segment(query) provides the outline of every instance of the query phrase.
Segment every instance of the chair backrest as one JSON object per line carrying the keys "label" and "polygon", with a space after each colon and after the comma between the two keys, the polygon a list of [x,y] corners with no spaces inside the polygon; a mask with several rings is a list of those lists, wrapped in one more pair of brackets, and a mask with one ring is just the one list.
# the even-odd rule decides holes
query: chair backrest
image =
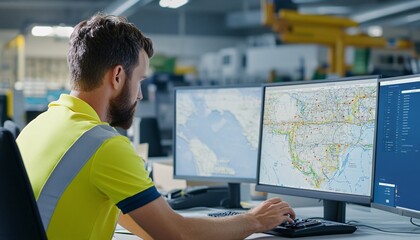
{"label": "chair backrest", "polygon": [[5,94],[1,94],[0,92],[0,126],[8,119],[7,112],[7,96]]}
{"label": "chair backrest", "polygon": [[33,120],[39,115],[45,111],[47,110],[45,109],[43,110],[26,110],[25,112],[26,120],[26,124],[27,124]]}
{"label": "chair backrest", "polygon": [[10,120],[6,120],[4,123],[4,128],[10,131],[13,135],[15,139],[17,138],[20,133],[20,129],[15,122],[14,122]]}
{"label": "chair backrest", "polygon": [[12,133],[5,129],[0,127],[0,191],[3,191],[0,195],[0,239],[17,240],[23,239],[42,240],[46,240],[47,238],[41,219],[30,182],[28,177],[18,148]]}
{"label": "chair backrest", "polygon": [[140,143],[148,143],[149,145],[148,155],[151,157],[164,156],[163,149],[162,149],[160,132],[157,119],[153,117],[144,117],[146,118],[141,118],[140,125],[139,133],[140,139]]}

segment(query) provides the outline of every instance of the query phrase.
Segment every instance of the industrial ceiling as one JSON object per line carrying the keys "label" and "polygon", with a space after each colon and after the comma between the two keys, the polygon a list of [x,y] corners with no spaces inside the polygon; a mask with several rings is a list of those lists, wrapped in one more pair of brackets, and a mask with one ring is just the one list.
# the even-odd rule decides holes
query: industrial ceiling
{"label": "industrial ceiling", "polygon": [[[121,14],[126,16],[146,33],[167,34],[205,35],[244,36],[253,32],[271,31],[260,24],[260,0],[191,0],[185,5],[176,9],[161,8],[158,0],[42,0],[38,1],[32,0],[0,0],[0,29],[15,30],[25,33],[27,29],[35,24],[42,25],[56,25],[60,24],[73,26],[81,20],[99,11],[113,12],[122,4],[133,4]],[[291,0],[302,13],[339,15],[348,17],[358,22],[363,26],[376,25],[403,28],[414,31],[420,27],[420,0]]]}

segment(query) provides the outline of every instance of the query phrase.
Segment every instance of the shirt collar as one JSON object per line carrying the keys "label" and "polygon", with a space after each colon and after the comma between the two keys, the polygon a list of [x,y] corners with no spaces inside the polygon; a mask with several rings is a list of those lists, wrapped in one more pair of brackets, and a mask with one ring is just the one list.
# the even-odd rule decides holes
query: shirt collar
{"label": "shirt collar", "polygon": [[99,122],[106,123],[101,121],[96,111],[87,103],[81,99],[74,96],[72,96],[68,94],[61,94],[59,99],[56,101],[51,102],[48,106],[49,108],[57,106],[63,106],[68,108],[75,112],[86,114],[93,118]]}

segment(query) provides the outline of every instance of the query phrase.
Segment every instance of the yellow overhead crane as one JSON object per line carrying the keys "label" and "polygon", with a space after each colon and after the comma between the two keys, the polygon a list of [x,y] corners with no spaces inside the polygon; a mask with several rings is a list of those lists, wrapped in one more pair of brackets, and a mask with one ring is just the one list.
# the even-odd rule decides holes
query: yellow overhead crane
{"label": "yellow overhead crane", "polygon": [[341,76],[345,76],[346,69],[345,62],[345,46],[368,47],[390,47],[402,49],[412,48],[412,44],[408,41],[396,41],[393,46],[390,46],[387,40],[382,37],[372,37],[365,35],[350,35],[346,33],[346,29],[352,27],[357,27],[358,23],[350,19],[333,16],[306,14],[301,14],[293,10],[282,9],[277,13],[275,9],[275,5],[273,1],[267,0],[261,0],[263,24],[271,27],[274,31],[279,33],[282,42],[287,43],[298,43],[319,44],[326,45],[329,50],[329,73]]}

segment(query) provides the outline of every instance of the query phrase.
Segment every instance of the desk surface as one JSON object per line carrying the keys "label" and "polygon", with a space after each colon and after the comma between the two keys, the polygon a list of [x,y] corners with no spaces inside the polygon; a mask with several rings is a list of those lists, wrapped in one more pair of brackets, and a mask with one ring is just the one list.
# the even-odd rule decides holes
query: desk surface
{"label": "desk surface", "polygon": [[[410,222],[410,218],[401,216],[383,211],[371,208],[356,205],[348,204],[346,214],[346,221],[356,221],[355,225],[366,225],[390,231],[407,232],[414,232],[419,234],[397,233],[386,233],[363,226],[358,226],[358,230],[352,234],[321,236],[309,237],[309,239],[345,239],[349,238],[354,239],[370,239],[393,240],[397,238],[412,239],[420,239],[420,227],[413,226]],[[323,211],[322,207],[303,207],[301,208],[294,208],[298,218],[318,217],[322,217]],[[184,216],[206,216],[209,211],[208,209],[201,208],[195,209],[177,211]],[[246,239],[271,239],[280,238],[280,237],[263,234],[253,234]],[[114,239],[123,240],[138,240],[139,238],[135,236],[124,235],[120,234],[115,234]],[[420,219],[418,222],[420,225]]]}

